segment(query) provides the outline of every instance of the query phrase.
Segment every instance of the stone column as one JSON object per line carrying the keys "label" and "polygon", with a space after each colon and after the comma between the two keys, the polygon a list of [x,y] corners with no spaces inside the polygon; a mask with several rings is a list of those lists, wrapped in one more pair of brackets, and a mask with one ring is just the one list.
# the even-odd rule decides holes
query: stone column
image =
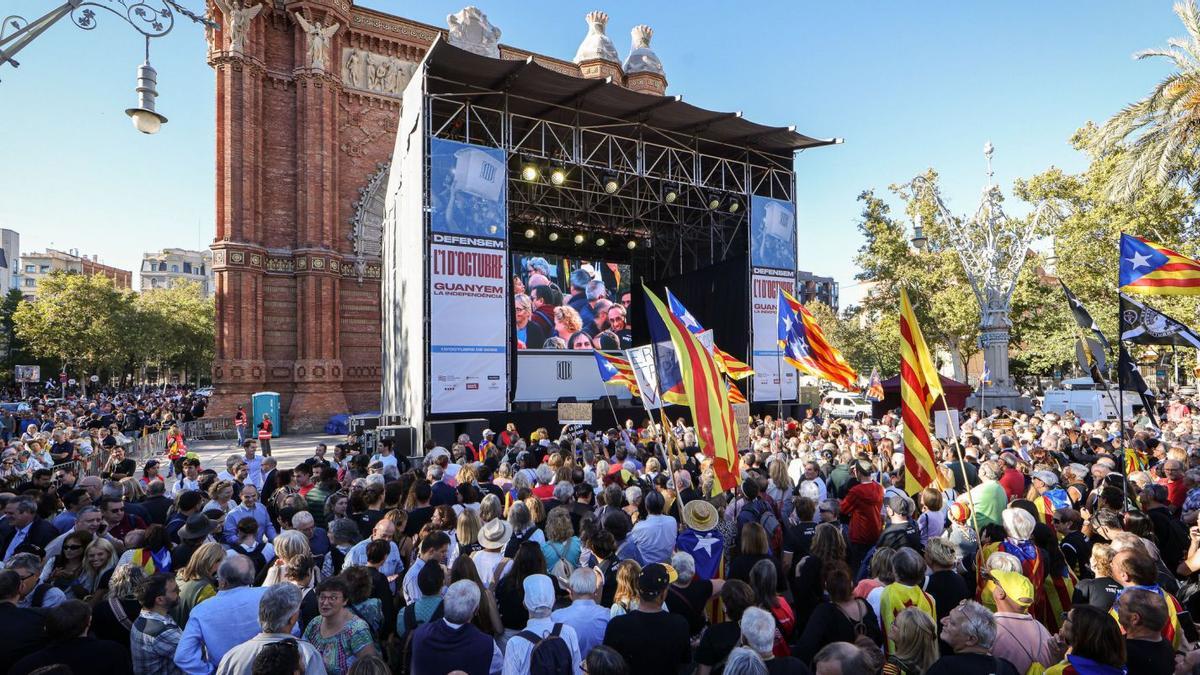
{"label": "stone column", "polygon": [[339,112],[341,47],[349,24],[348,4],[342,9],[333,2],[288,2],[287,10],[295,20],[295,96],[297,128],[296,166],[297,176],[296,234],[294,244],[296,308],[296,359],[293,365],[294,392],[286,413],[288,429],[307,430],[322,427],[330,413],[348,410],[342,386],[343,369],[340,357],[340,302],[341,260],[338,248],[337,197],[339,152],[337,138]]}
{"label": "stone column", "polygon": [[252,257],[261,262],[263,246],[260,195],[261,120],[264,73],[263,18],[260,11],[239,17],[237,30],[232,24],[235,20],[213,7],[210,15],[222,23],[222,31],[209,31],[208,60],[216,74],[216,237],[212,245],[216,311],[215,357],[213,367],[215,394],[209,414],[230,415],[239,403],[248,403],[251,394],[262,389],[266,375],[261,318],[263,314],[262,266],[252,264]]}

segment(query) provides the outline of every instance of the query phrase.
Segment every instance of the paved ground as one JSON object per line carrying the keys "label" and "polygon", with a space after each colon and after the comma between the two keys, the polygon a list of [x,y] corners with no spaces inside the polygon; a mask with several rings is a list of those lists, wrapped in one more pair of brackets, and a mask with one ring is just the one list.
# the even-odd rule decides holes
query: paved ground
{"label": "paved ground", "polygon": [[[334,436],[323,434],[311,434],[309,435],[287,435],[271,440],[272,456],[277,459],[279,468],[291,468],[310,457],[317,443],[324,442],[330,449],[327,456],[332,457],[332,447],[337,443],[344,442],[344,436]],[[188,443],[189,450],[197,452],[200,456],[203,468],[212,468],[219,471],[224,467],[225,458],[229,455],[242,452],[236,447],[236,439],[195,441]]]}

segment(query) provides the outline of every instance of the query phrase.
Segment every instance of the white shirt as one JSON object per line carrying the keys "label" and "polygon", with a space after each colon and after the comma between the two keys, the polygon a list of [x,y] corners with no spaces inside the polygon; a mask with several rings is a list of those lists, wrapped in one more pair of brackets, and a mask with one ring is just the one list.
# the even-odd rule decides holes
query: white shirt
{"label": "white shirt", "polygon": [[[503,675],[525,675],[529,673],[530,664],[529,660],[534,644],[518,635],[510,638],[507,643],[503,671]],[[577,634],[572,626],[562,623],[559,635],[566,643],[571,652],[572,670],[578,675],[582,674],[581,665],[582,659],[579,651]],[[544,618],[530,618],[525,629],[543,638],[551,632],[555,623],[550,617]]]}
{"label": "white shirt", "polygon": [[16,550],[26,539],[32,525],[34,521],[29,521],[31,522],[21,529],[16,530],[2,559],[6,561],[14,556]]}

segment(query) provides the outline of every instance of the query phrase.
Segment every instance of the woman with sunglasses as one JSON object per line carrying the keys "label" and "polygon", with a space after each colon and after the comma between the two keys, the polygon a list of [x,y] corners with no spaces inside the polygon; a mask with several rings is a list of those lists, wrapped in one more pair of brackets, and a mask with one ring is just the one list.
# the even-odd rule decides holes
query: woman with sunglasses
{"label": "woman with sunglasses", "polygon": [[50,557],[45,566],[40,579],[63,591],[70,597],[83,599],[90,594],[85,573],[86,569],[85,549],[93,540],[93,536],[89,531],[71,531],[64,540],[59,554]]}

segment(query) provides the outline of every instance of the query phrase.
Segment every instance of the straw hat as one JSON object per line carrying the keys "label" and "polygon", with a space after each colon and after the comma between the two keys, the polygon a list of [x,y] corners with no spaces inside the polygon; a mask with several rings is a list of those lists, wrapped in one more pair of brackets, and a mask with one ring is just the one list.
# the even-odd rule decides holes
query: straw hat
{"label": "straw hat", "polygon": [[497,518],[485,524],[480,530],[478,537],[479,543],[486,549],[490,550],[503,548],[511,538],[513,533],[512,526],[505,520]]}
{"label": "straw hat", "polygon": [[701,532],[713,530],[717,525],[719,517],[717,510],[711,503],[701,499],[696,499],[686,503],[683,508],[682,518],[686,526],[694,530]]}

